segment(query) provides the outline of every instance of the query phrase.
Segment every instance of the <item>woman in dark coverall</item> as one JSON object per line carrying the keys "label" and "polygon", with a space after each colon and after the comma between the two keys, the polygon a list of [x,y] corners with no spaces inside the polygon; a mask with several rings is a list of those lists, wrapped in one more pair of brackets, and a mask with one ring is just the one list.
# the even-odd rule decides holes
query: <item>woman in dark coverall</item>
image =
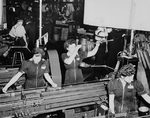
{"label": "woman in dark coverall", "polygon": [[99,47],[100,43],[100,41],[97,41],[96,44],[95,48],[91,51],[87,52],[80,51],[81,45],[76,45],[76,41],[74,39],[71,39],[67,40],[64,44],[64,48],[68,51],[67,53],[63,53],[61,56],[66,68],[65,79],[64,85],[65,84],[73,84],[81,82],[85,81],[84,80],[81,69],[80,70],[79,66],[82,66],[81,63],[84,58],[90,57],[95,55]]}
{"label": "woman in dark coverall", "polygon": [[146,92],[141,82],[137,80],[134,80],[135,70],[134,65],[132,64],[126,64],[128,65],[124,65],[117,73],[117,78],[115,79],[110,80],[108,84],[109,100],[109,106],[110,112],[114,114],[117,113],[121,113],[125,112],[126,113],[133,112],[137,110],[136,97],[136,93],[143,98],[146,102],[150,104],[150,97]]}
{"label": "woman in dark coverall", "polygon": [[32,58],[27,61],[25,61],[23,62],[21,67],[17,74],[14,76],[13,77],[5,86],[2,90],[5,94],[6,93],[8,88],[12,85],[24,74],[26,74],[26,78],[24,86],[25,89],[32,88],[40,87],[45,86],[45,83],[44,76],[45,78],[48,82],[49,83],[53,86],[51,87],[57,87],[57,84],[54,83],[49,74],[49,69],[48,62],[42,58],[45,54],[45,52],[40,48],[35,48],[33,52],[34,52],[34,54]]}

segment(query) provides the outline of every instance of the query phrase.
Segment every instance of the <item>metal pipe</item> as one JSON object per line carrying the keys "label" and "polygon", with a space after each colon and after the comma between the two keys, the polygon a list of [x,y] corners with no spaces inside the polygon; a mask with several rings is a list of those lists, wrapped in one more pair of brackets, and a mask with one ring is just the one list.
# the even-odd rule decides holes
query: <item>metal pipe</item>
{"label": "metal pipe", "polygon": [[37,45],[38,48],[40,43],[41,45],[41,41],[42,31],[42,0],[38,1],[40,2],[39,5],[39,9],[40,7],[39,12],[39,40],[38,38],[39,42]]}
{"label": "metal pipe", "polygon": [[129,48],[130,52],[129,56],[131,56],[132,55],[133,45],[134,31],[135,30],[131,30],[131,34],[130,43],[130,47]]}

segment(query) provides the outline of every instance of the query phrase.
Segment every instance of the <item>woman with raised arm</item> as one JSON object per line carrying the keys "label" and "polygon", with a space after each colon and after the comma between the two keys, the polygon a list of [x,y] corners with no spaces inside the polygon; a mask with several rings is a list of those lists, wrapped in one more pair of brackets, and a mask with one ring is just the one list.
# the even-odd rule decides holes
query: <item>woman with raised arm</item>
{"label": "woman with raised arm", "polygon": [[96,45],[93,50],[92,50],[88,52],[79,51],[79,50],[82,46],[75,43],[77,42],[73,39],[71,39],[67,40],[64,44],[64,48],[67,50],[67,53],[63,53],[62,56],[62,58],[66,68],[65,79],[64,85],[65,84],[73,84],[83,82],[84,80],[81,69],[79,67],[81,63],[84,58],[90,57],[95,55],[99,47],[100,43],[100,41],[98,41],[97,40]]}

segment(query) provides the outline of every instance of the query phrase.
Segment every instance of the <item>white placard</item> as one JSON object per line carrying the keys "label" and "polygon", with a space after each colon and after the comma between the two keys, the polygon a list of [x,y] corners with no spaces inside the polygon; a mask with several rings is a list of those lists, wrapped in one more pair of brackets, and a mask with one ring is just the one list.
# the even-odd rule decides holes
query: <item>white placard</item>
{"label": "white placard", "polygon": [[85,0],[84,13],[84,24],[92,25],[97,26],[113,27],[116,28],[123,28],[128,29],[129,27],[129,25],[130,19],[129,19],[131,7],[131,0]]}
{"label": "white placard", "polygon": [[132,16],[133,14],[132,24],[131,28],[135,30],[139,30],[150,31],[150,0],[134,0],[133,8],[134,10]]}
{"label": "white placard", "polygon": [[96,26],[100,26],[111,27],[115,28],[128,29],[141,30],[150,31],[150,0],[85,0],[84,9],[84,24]]}

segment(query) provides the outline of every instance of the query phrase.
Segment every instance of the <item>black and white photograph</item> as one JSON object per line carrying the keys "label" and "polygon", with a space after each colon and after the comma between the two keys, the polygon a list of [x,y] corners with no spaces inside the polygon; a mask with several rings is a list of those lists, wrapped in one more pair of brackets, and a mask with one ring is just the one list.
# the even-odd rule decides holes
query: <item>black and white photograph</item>
{"label": "black and white photograph", "polygon": [[0,0],[0,118],[150,118],[150,0]]}

